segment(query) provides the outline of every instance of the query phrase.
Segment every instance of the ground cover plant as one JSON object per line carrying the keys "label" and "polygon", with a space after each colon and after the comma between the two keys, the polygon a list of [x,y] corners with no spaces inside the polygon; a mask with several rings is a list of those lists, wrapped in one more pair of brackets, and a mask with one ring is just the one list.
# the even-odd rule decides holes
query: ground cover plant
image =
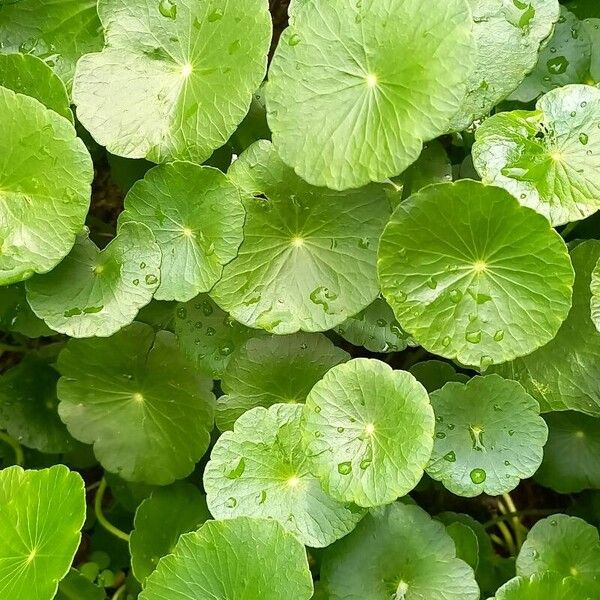
{"label": "ground cover plant", "polygon": [[588,0],[0,0],[0,600],[597,600],[600,595],[600,3]]}

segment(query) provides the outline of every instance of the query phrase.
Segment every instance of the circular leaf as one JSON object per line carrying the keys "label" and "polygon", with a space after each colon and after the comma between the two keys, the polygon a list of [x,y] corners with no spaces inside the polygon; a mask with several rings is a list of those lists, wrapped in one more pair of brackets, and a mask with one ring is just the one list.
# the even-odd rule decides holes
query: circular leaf
{"label": "circular leaf", "polygon": [[487,120],[477,130],[473,153],[474,163],[484,183],[491,183],[503,187],[516,197],[522,205],[527,206],[546,216],[554,226],[586,218],[600,208],[600,130],[597,125],[597,115],[600,110],[600,89],[585,85],[571,85],[550,92],[538,100],[536,112],[517,111],[497,114]]}
{"label": "circular leaf", "polygon": [[297,600],[307,600],[312,597],[313,585],[304,548],[297,539],[276,521],[241,517],[233,520],[219,521],[208,521],[198,531],[182,535],[173,552],[161,560],[156,571],[148,578],[146,588],[139,596],[140,600],[187,600],[191,598],[242,598],[266,600],[279,600],[286,598]]}
{"label": "circular leaf", "polygon": [[244,344],[232,357],[222,377],[221,388],[224,394],[218,399],[216,407],[216,423],[221,431],[232,429],[235,422],[243,413],[257,406],[267,408],[278,403],[303,403],[314,384],[321,379],[330,368],[349,359],[350,355],[333,345],[327,337],[319,334],[294,334],[289,336],[273,336],[251,339]]}
{"label": "circular leaf", "polygon": [[225,432],[215,444],[204,474],[204,486],[206,490],[208,507],[216,520],[239,516],[262,517],[276,520],[296,535],[303,544],[313,547],[324,547],[349,533],[366,512],[353,505],[339,503],[324,492],[318,479],[310,472],[301,440],[300,420],[303,406],[297,404],[277,404],[267,409],[258,407],[245,413],[237,420],[233,431]]}
{"label": "circular leaf", "polygon": [[212,382],[197,374],[178,352],[174,335],[167,332],[154,333],[151,326],[134,323],[107,339],[71,340],[59,356],[57,366],[62,376],[58,383],[59,414],[73,436],[84,443],[93,444],[96,457],[106,470],[117,473],[126,480],[161,485],[165,485],[190,474],[195,464],[207,450],[213,425],[214,397],[211,392]]}
{"label": "circular leaf", "polygon": [[246,0],[242,3],[224,3],[211,0],[186,1],[162,0],[136,0],[125,3],[120,0],[99,0],[98,9],[106,37],[106,46],[102,52],[84,56],[78,63],[74,83],[73,96],[79,120],[98,142],[114,154],[131,158],[146,158],[155,162],[178,159],[201,163],[227,141],[247,112],[254,92],[259,86],[265,74],[267,53],[272,34],[267,0]]}
{"label": "circular leaf", "polygon": [[220,278],[224,265],[236,257],[243,235],[242,231],[245,215],[239,192],[226,176],[216,169],[180,162],[154,167],[146,174],[144,179],[134,184],[125,200],[125,210],[119,217],[119,228],[131,221],[146,224],[152,231],[162,252],[160,285],[155,295],[156,299],[187,301],[201,293],[209,291]]}
{"label": "circular leaf", "polygon": [[430,360],[415,364],[408,370],[426,389],[428,393],[432,392],[443,387],[446,383],[451,381],[464,383],[468,381],[469,377],[462,373],[458,373],[452,365],[442,361],[434,360]]}
{"label": "circular leaf", "polygon": [[365,308],[377,297],[378,289],[375,264],[378,239],[390,214],[390,207],[383,186],[372,185],[362,189],[342,193],[310,186],[282,163],[270,142],[259,141],[242,154],[230,169],[231,179],[247,194],[244,203],[247,214],[243,241],[238,256],[225,267],[222,278],[211,292],[211,297],[237,320],[251,327],[259,327],[278,334],[328,330]]}
{"label": "circular leaf", "polygon": [[403,202],[395,211],[381,238],[378,267],[382,291],[403,328],[430,352],[482,369],[529,353],[548,342],[555,336],[570,307],[573,273],[564,242],[541,215],[523,207],[505,190],[468,180],[455,183],[432,185]]}
{"label": "circular leaf", "polygon": [[88,210],[93,170],[91,159],[82,141],[76,137],[75,129],[68,121],[34,99],[0,87],[0,154],[3,158],[0,168],[0,286],[27,279],[35,273],[48,272],[67,255],[74,243],[76,235],[81,231]]}
{"label": "circular leaf", "polygon": [[433,443],[434,417],[426,391],[413,376],[404,371],[394,371],[385,363],[371,359],[356,359],[332,368],[313,388],[307,398],[303,416],[303,436],[312,470],[321,480],[325,491],[340,501],[351,502],[367,507],[385,504],[405,495],[417,485],[430,456]]}
{"label": "circular leaf", "polygon": [[586,591],[571,577],[564,578],[552,573],[547,573],[542,575],[535,575],[530,578],[516,577],[510,580],[498,589],[493,599],[498,600],[573,600],[576,598],[586,598],[582,594]]}
{"label": "circular leaf", "polygon": [[515,488],[521,479],[531,477],[540,465],[548,432],[545,422],[539,415],[539,404],[516,382],[503,379],[497,375],[471,378],[466,384],[452,382],[431,394],[431,401],[436,417],[436,432],[433,452],[426,473],[440,482],[455,495],[471,497],[484,493],[491,495],[501,495]]}
{"label": "circular leaf", "polygon": [[128,223],[121,227],[117,235],[101,252],[89,238],[87,233],[79,237],[71,253],[50,273],[32,278],[27,283],[27,298],[35,314],[56,331],[78,338],[89,337],[108,337],[133,321],[141,308],[150,302],[158,285],[161,253],[152,233],[144,224]]}
{"label": "circular leaf", "polygon": [[395,503],[387,506],[371,510],[351,534],[326,550],[321,569],[321,579],[327,586],[330,600],[387,600],[391,598],[405,598],[409,600],[478,600],[479,592],[472,569],[456,556],[454,543],[442,524],[432,519],[419,507]]}
{"label": "circular leaf", "polygon": [[456,112],[464,95],[466,80],[472,68],[473,45],[471,15],[465,0],[447,0],[432,12],[418,0],[368,0],[350,4],[344,0],[335,0],[325,3],[311,1],[292,4],[290,26],[282,34],[271,65],[266,91],[268,116],[275,146],[284,161],[309,183],[339,190],[364,185],[370,181],[382,181],[403,171],[418,158],[424,142],[437,137],[447,130],[449,120]]}

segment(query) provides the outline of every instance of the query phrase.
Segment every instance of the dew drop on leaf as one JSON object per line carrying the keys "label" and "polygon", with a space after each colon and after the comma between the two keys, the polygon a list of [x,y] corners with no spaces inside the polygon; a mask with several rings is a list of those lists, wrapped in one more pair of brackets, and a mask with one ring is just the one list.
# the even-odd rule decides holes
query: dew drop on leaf
{"label": "dew drop on leaf", "polygon": [[177,8],[176,3],[172,0],[160,0],[159,5],[159,11],[161,15],[167,18],[175,19],[177,14]]}
{"label": "dew drop on leaf", "polygon": [[456,456],[454,451],[451,451],[444,455],[443,459],[447,461],[448,462],[456,462]]}
{"label": "dew drop on leaf", "polygon": [[470,343],[475,344],[479,343],[481,340],[481,333],[480,329],[475,331],[467,332],[465,336],[466,341]]}
{"label": "dew drop on leaf", "polygon": [[579,140],[582,145],[587,145],[589,140],[589,136],[585,133],[581,133],[579,136]]}
{"label": "dew drop on leaf", "polygon": [[346,475],[350,474],[352,470],[352,466],[351,462],[341,462],[343,463],[339,463],[337,468],[338,472],[342,475]]}
{"label": "dew drop on leaf", "polygon": [[470,477],[473,483],[477,484],[481,484],[485,481],[487,476],[485,470],[478,468],[474,469],[470,472]]}
{"label": "dew drop on leaf", "polygon": [[236,498],[232,497],[230,497],[226,502],[226,506],[229,508],[233,508],[237,505],[237,501]]}

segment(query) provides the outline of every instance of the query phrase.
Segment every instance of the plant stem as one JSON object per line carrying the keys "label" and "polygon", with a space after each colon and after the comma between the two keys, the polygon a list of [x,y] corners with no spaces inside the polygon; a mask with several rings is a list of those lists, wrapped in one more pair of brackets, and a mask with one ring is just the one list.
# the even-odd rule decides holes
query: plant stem
{"label": "plant stem", "polygon": [[24,346],[7,344],[7,343],[0,342],[0,352],[1,352],[23,353],[27,352],[27,348]]}
{"label": "plant stem", "polygon": [[560,233],[561,236],[566,240],[566,239],[573,231],[579,224],[579,221],[575,221],[566,225]]}
{"label": "plant stem", "polygon": [[519,517],[519,513],[511,497],[507,492],[502,497],[506,506],[509,511],[503,511],[505,514],[512,513],[511,521],[515,535],[516,549],[519,551],[526,536],[526,529],[521,522]]}
{"label": "plant stem", "polygon": [[546,516],[560,512],[560,509],[525,509],[515,512],[508,512],[502,515],[500,515],[490,520],[484,524],[484,528],[487,529],[491,528],[504,521],[513,519],[513,517],[517,516],[521,517],[526,516]]}
{"label": "plant stem", "polygon": [[94,504],[95,514],[98,521],[107,531],[123,541],[129,542],[130,537],[129,535],[110,523],[103,514],[102,503],[107,486],[105,478],[103,478],[100,483],[95,498]]}
{"label": "plant stem", "polygon": [[505,541],[507,550],[511,556],[516,556],[516,551],[515,544],[511,533],[508,527],[503,521],[499,521],[496,525],[502,534],[503,538]]}
{"label": "plant stem", "polygon": [[101,482],[102,481],[98,481],[96,482],[91,484],[86,487],[86,493],[88,493],[96,489],[100,486]]}
{"label": "plant stem", "polygon": [[115,593],[112,597],[112,600],[117,600],[121,599],[124,594],[126,590],[126,585],[124,584],[117,589]]}
{"label": "plant stem", "polygon": [[21,466],[24,464],[24,455],[23,450],[21,446],[17,440],[16,440],[6,432],[0,431],[0,441],[3,441],[13,449],[15,456],[15,464]]}

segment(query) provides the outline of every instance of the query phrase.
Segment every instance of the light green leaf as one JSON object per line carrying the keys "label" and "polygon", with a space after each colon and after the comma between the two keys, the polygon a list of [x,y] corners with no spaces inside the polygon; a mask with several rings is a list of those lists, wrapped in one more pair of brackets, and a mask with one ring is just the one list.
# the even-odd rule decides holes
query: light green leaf
{"label": "light green leaf", "polygon": [[544,459],[534,478],[541,484],[563,494],[579,492],[585,489],[600,489],[600,462],[598,458],[600,454],[600,419],[574,412],[556,412],[545,415],[549,430],[548,441],[544,449]]}
{"label": "light green leaf", "polygon": [[0,38],[4,42],[1,51],[7,53],[21,52],[27,54],[32,54],[40,58],[58,74],[70,90],[77,60],[85,53],[100,50],[103,44],[103,35],[96,8],[96,0],[22,0],[0,8]]}
{"label": "light green leaf", "polygon": [[591,57],[591,41],[586,29],[578,19],[562,5],[560,15],[552,36],[545,44],[539,55],[537,64],[531,73],[527,75],[522,83],[510,96],[509,100],[528,102],[553,89],[573,83],[583,83],[588,75]]}
{"label": "light green leaf", "polygon": [[515,90],[537,63],[540,46],[552,33],[554,24],[559,18],[559,0],[517,0],[513,1],[491,0],[469,0],[475,24],[473,31],[477,47],[475,68],[469,79],[467,93],[459,112],[452,120],[451,128],[456,131],[464,129],[477,119],[486,116],[493,107]]}
{"label": "light green leaf", "polygon": [[205,498],[195,486],[185,483],[177,483],[172,486],[157,489],[151,496],[142,502],[136,511],[133,530],[130,535],[130,548],[133,574],[143,585],[148,577],[156,568],[159,559],[168,554],[172,553],[180,535],[197,529],[210,518]]}
{"label": "light green leaf", "polygon": [[520,577],[516,577],[510,580],[499,589],[494,597],[495,600],[574,600],[577,598],[585,599],[585,590],[571,577],[563,578],[555,574],[548,573],[541,575],[535,575],[530,578]]}
{"label": "light green leaf", "polygon": [[242,154],[229,171],[232,180],[246,195],[244,202],[247,214],[243,241],[238,256],[225,267],[222,278],[211,292],[212,299],[237,320],[251,327],[259,327],[277,334],[328,330],[365,308],[377,297],[378,289],[375,264],[378,239],[390,214],[390,207],[383,186],[374,185],[342,193],[311,186],[299,178],[279,159],[270,141],[259,141]]}
{"label": "light green leaf", "polygon": [[[17,53],[13,54],[0,54],[0,86],[10,89],[18,93],[33,97],[49,108],[73,122],[73,115],[69,106],[69,97],[63,82],[45,62],[33,55]],[[2,18],[2,12],[0,12],[0,22]]]}
{"label": "light green leaf", "polygon": [[174,335],[167,332],[154,333],[151,326],[134,323],[107,339],[71,340],[59,356],[57,367],[62,376],[58,383],[59,413],[72,435],[85,443],[94,444],[95,455],[106,470],[116,473],[126,480],[161,485],[166,485],[191,473],[195,464],[207,450],[213,425],[214,397],[211,391],[212,382],[197,373],[178,351]]}
{"label": "light green leaf", "polygon": [[146,589],[139,595],[140,600],[181,600],[225,597],[238,600],[279,600],[286,598],[297,600],[308,600],[313,594],[313,585],[304,548],[296,538],[276,521],[246,518],[222,521],[208,521],[196,532],[184,534],[171,554],[160,561],[157,570],[148,578]]}
{"label": "light green leaf", "polygon": [[[571,258],[576,274],[573,292],[573,305],[568,317],[553,340],[535,352],[494,369],[503,376],[519,381],[531,395],[537,399],[543,411],[554,410],[574,410],[600,417],[600,334],[592,323],[590,316],[590,283],[592,273],[600,256],[600,241],[590,240],[580,244],[571,251]],[[544,272],[546,277],[550,275],[549,266]]]}
{"label": "light green leaf", "polygon": [[419,0],[364,0],[359,3],[335,0],[325,3],[312,0],[293,4],[291,24],[282,34],[271,65],[266,89],[268,118],[275,146],[284,161],[309,183],[338,190],[366,185],[369,181],[382,181],[403,171],[418,158],[424,143],[446,132],[450,119],[459,108],[473,64],[474,45],[470,10],[464,0],[447,0],[432,11]]}
{"label": "light green leaf", "polygon": [[89,238],[87,233],[79,237],[71,253],[51,273],[33,278],[27,282],[27,299],[35,314],[56,331],[78,338],[91,337],[108,337],[134,321],[139,309],[150,302],[159,283],[161,252],[150,229],[143,224],[131,222],[121,227],[117,235],[101,252]]}
{"label": "light green leaf", "polygon": [[273,336],[251,339],[244,344],[232,357],[222,376],[221,387],[224,395],[218,399],[216,407],[216,423],[221,431],[232,429],[237,418],[247,411],[258,406],[266,408],[278,403],[303,403],[314,384],[318,382],[330,368],[349,359],[350,355],[341,349],[334,346],[328,338],[320,334],[301,334],[286,336]]}
{"label": "light green leaf", "polygon": [[99,0],[98,9],[106,37],[106,45],[103,52],[85,55],[78,63],[73,92],[78,118],[95,139],[112,153],[131,158],[146,158],[155,162],[178,159],[201,163],[228,139],[247,113],[253,93],[259,86],[265,74],[267,54],[271,37],[271,26],[267,0],[245,0],[241,3],[224,3],[219,0],[134,0],[126,3],[121,0]]}
{"label": "light green leaf", "polygon": [[125,200],[125,211],[119,215],[119,228],[132,221],[146,224],[154,234],[162,252],[161,281],[155,297],[160,300],[188,301],[202,292],[208,292],[219,279],[224,266],[235,257],[243,237],[242,231],[245,215],[239,192],[226,176],[216,169],[182,162],[178,162],[156,167],[148,172],[143,180],[134,184]]}
{"label": "light green leaf", "polygon": [[65,578],[60,582],[57,594],[53,600],[105,600],[106,596],[104,590],[94,584],[88,579],[80,573],[72,568]]}
{"label": "light green leaf", "polygon": [[249,339],[265,335],[263,330],[250,329],[236,321],[227,313],[218,307],[208,295],[199,295],[196,299],[184,304],[179,304],[176,310],[175,331],[180,347],[186,356],[204,372],[215,378],[220,379],[231,358],[232,354],[244,344]]}
{"label": "light green leaf", "polygon": [[434,520],[420,508],[399,503],[371,510],[352,533],[326,550],[321,569],[321,579],[328,587],[330,600],[388,600],[392,598],[411,600],[478,600],[479,592],[472,569],[456,556],[454,543],[441,523]]}
{"label": "light green leaf", "polygon": [[600,259],[596,264],[591,276],[590,290],[591,290],[590,306],[591,310],[591,318],[597,330],[600,331]]}
{"label": "light green leaf", "polygon": [[600,130],[597,124],[597,115],[600,110],[600,89],[585,85],[570,85],[549,92],[537,102],[536,111],[530,112],[519,111],[497,114],[485,121],[476,133],[476,142],[473,147],[474,164],[484,183],[491,183],[505,188],[525,206],[532,208],[547,217],[551,224],[558,225],[588,217],[600,208]]}
{"label": "light green leaf", "polygon": [[16,332],[31,338],[53,335],[54,332],[40,319],[34,314],[26,299],[25,289],[24,284],[20,283],[0,288],[0,330],[8,332]]}
{"label": "light green leaf", "polygon": [[469,380],[469,376],[465,374],[457,372],[451,364],[437,360],[430,360],[418,363],[412,366],[409,371],[426,389],[430,393],[443,387],[446,383],[451,381],[464,383]]}
{"label": "light green leaf", "polygon": [[451,382],[431,394],[431,401],[436,417],[436,431],[433,452],[426,472],[434,479],[441,481],[446,488],[456,495],[470,497],[485,493],[489,495],[501,495],[515,488],[521,479],[531,477],[540,465],[548,432],[545,422],[539,415],[539,404],[516,382],[503,379],[497,375],[471,378],[466,384]]}
{"label": "light green leaf", "polygon": [[367,507],[385,504],[405,495],[417,485],[430,456],[433,443],[434,417],[426,391],[407,371],[394,371],[385,363],[371,359],[356,359],[332,368],[313,388],[307,398],[303,414],[303,436],[312,470],[321,480],[324,490],[340,501],[351,502]]}
{"label": "light green leaf", "polygon": [[296,535],[303,544],[313,547],[325,547],[350,532],[366,512],[354,505],[336,501],[324,492],[319,481],[312,473],[302,444],[300,424],[302,406],[298,404],[276,404],[267,409],[258,407],[245,413],[237,420],[233,431],[224,432],[215,445],[204,474],[204,485],[209,509],[217,520],[244,516],[274,519]]}
{"label": "light green leaf", "polygon": [[35,273],[44,273],[50,270],[66,256],[74,244],[76,234],[81,231],[88,208],[93,174],[92,161],[82,141],[76,137],[75,129],[68,121],[34,99],[0,87],[0,203],[0,286],[28,279]]}
{"label": "light green leaf", "polygon": [[416,344],[401,328],[394,315],[392,310],[385,300],[379,297],[362,311],[348,319],[334,329],[336,333],[355,346],[362,346],[372,352],[383,353],[398,352]]}
{"label": "light green leaf", "polygon": [[57,465],[47,469],[36,471],[26,471],[16,466],[0,471],[0,583],[0,597],[4,599],[33,600],[51,600],[55,596],[59,581],[67,574],[79,544],[86,511],[84,483],[79,475],[69,471],[64,465]]}
{"label": "light green leaf", "polygon": [[590,76],[596,83],[600,82],[600,18],[588,18],[583,21],[583,26],[591,40],[591,55]]}
{"label": "light green leaf", "polygon": [[429,186],[402,203],[393,214],[380,242],[378,268],[382,291],[402,327],[430,352],[482,369],[529,353],[548,342],[555,336],[570,307],[573,272],[564,242],[544,218],[528,208],[523,207],[505,190],[468,180]]}

